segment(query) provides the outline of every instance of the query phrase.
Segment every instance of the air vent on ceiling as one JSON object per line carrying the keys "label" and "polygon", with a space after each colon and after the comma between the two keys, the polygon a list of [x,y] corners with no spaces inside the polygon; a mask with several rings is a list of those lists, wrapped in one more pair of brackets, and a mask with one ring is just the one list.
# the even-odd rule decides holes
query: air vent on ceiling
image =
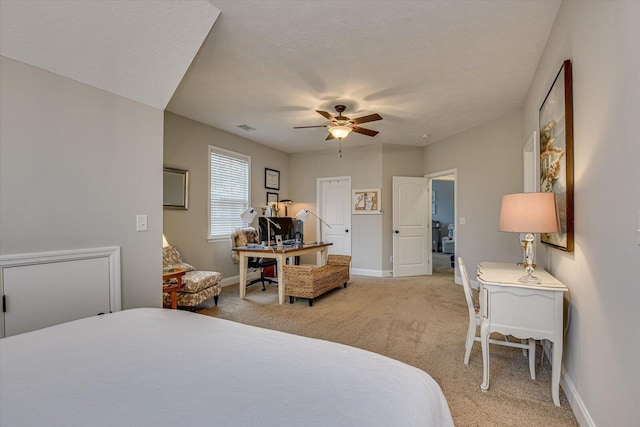
{"label": "air vent on ceiling", "polygon": [[242,125],[237,125],[237,127],[242,129],[246,131],[251,131],[256,130],[256,129],[247,124],[240,124]]}

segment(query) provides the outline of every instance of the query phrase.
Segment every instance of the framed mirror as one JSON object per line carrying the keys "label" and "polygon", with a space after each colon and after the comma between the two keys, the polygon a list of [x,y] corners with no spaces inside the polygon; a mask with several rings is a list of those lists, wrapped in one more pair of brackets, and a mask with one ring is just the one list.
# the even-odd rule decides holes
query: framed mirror
{"label": "framed mirror", "polygon": [[165,167],[163,169],[163,206],[168,208],[183,209],[188,209],[188,194],[189,172],[188,170]]}

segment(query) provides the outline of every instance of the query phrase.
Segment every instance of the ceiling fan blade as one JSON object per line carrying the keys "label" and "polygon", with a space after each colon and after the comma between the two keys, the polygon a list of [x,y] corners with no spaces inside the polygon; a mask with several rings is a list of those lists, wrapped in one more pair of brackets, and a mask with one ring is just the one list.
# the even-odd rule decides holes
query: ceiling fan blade
{"label": "ceiling fan blade", "polygon": [[380,132],[355,126],[353,126],[352,129],[352,131],[358,133],[366,135],[372,137],[378,134]]}
{"label": "ceiling fan blade", "polygon": [[329,126],[327,125],[320,125],[316,126],[302,126],[292,127],[295,129],[314,128],[325,128]]}
{"label": "ceiling fan blade", "polygon": [[366,116],[364,116],[359,118],[353,119],[354,124],[358,124],[381,120],[383,119],[380,115],[376,113],[377,114],[373,114]]}
{"label": "ceiling fan blade", "polygon": [[327,119],[327,120],[332,121],[334,118],[331,114],[325,111],[318,110],[314,110],[318,113]]}
{"label": "ceiling fan blade", "polygon": [[330,140],[335,139],[335,138],[332,133],[329,133],[326,139],[324,140]]}

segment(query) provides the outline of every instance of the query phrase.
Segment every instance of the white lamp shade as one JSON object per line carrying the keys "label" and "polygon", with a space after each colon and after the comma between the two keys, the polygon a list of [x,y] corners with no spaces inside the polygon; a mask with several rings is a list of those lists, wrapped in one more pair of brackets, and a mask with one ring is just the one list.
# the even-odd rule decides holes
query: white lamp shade
{"label": "white lamp shade", "polygon": [[336,138],[340,140],[344,138],[349,135],[349,134],[352,130],[352,128],[348,126],[333,126],[329,128],[329,132]]}
{"label": "white lamp shade", "polygon": [[560,231],[556,198],[554,193],[535,193],[520,193],[504,195],[502,199],[499,229],[499,231],[525,233],[552,233]]}
{"label": "white lamp shade", "polygon": [[163,248],[165,248],[169,246],[169,244],[167,240],[164,235],[163,233]]}
{"label": "white lamp shade", "polygon": [[310,214],[309,213],[306,209],[301,209],[296,215],[297,218],[303,222],[305,222],[307,218],[308,218]]}
{"label": "white lamp shade", "polygon": [[241,217],[242,221],[248,224],[252,223],[257,215],[257,211],[252,207],[250,207],[242,213],[240,217]]}

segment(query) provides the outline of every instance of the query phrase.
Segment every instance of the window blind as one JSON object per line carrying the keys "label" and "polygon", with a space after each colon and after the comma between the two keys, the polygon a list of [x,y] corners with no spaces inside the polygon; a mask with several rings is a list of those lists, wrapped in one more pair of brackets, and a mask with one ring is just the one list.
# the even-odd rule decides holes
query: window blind
{"label": "window blind", "polygon": [[210,146],[210,222],[209,239],[228,238],[234,229],[246,226],[239,217],[249,206],[250,157],[245,155]]}

